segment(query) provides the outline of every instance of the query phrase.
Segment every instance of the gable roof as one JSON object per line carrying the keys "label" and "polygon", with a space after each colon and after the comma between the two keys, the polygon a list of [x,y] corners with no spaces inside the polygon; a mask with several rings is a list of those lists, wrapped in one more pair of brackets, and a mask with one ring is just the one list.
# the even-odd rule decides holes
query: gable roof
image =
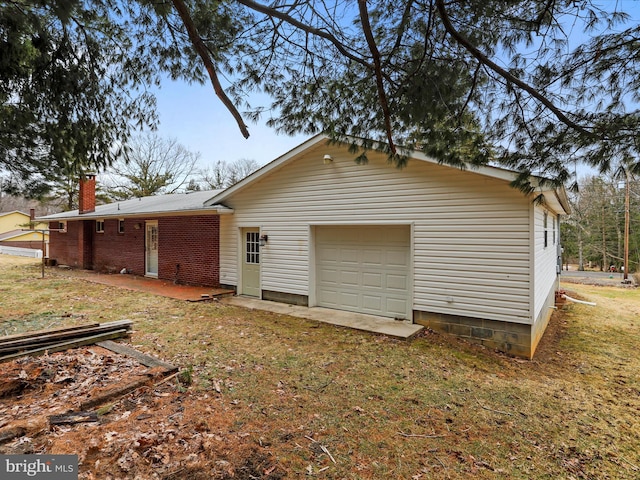
{"label": "gable roof", "polygon": [[23,212],[18,210],[13,210],[15,211],[5,212],[0,212],[0,217],[7,216],[13,214],[19,214],[24,216],[28,218],[30,218],[29,214],[27,214]]}
{"label": "gable roof", "polygon": [[[210,199],[206,201],[207,205],[219,204],[235,193],[248,187],[257,180],[289,163],[302,153],[322,144],[326,145],[330,144],[330,138],[325,134],[321,133],[309,139],[251,174],[236,184],[222,191]],[[538,193],[543,195],[545,204],[557,213],[564,214],[570,213],[570,208],[564,188],[553,188],[540,186],[543,179],[539,177],[532,177],[534,184],[538,185]],[[517,173],[507,169],[491,166],[472,167],[465,171],[511,182],[516,179]],[[442,163],[417,151],[410,152],[404,151],[405,155],[412,159],[451,168],[457,168]],[[363,143],[354,137],[353,141],[358,144]]]}
{"label": "gable roof", "polygon": [[75,210],[40,217],[36,220],[44,221],[113,218],[122,218],[136,216],[157,216],[180,215],[200,213],[231,213],[233,210],[221,205],[205,205],[206,201],[218,195],[222,190],[209,190],[192,192],[141,197],[129,200],[96,206],[95,211],[81,214]]}
{"label": "gable roof", "polygon": [[[37,233],[40,238],[42,231],[38,230],[16,229],[11,231],[0,233],[0,242],[5,241],[15,240],[20,237],[28,235],[32,233]],[[45,237],[49,236],[45,232]]]}

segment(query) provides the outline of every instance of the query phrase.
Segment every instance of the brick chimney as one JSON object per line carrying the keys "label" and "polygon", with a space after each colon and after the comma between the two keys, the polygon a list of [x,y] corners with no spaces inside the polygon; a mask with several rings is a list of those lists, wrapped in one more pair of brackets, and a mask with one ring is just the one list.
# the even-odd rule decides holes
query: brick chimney
{"label": "brick chimney", "polygon": [[96,178],[95,174],[87,174],[80,179],[79,190],[79,214],[89,213],[95,211],[96,201],[95,191],[96,183]]}
{"label": "brick chimney", "polygon": [[29,214],[30,218],[29,229],[33,230],[34,229],[35,215],[35,210],[34,208],[30,208],[30,212]]}

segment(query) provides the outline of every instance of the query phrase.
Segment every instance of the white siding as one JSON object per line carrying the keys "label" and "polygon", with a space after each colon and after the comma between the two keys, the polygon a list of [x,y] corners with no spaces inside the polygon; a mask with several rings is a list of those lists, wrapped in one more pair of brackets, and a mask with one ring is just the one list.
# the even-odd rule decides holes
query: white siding
{"label": "white siding", "polygon": [[[545,308],[545,301],[548,297],[551,291],[556,288],[557,270],[558,228],[556,215],[540,206],[536,206],[534,216],[534,240],[535,246],[534,255],[535,259],[534,274],[534,319],[538,318],[542,308]],[[547,211],[547,246],[544,245],[544,215]],[[554,228],[555,224],[555,240],[553,235]]]}
{"label": "white siding", "polygon": [[[530,201],[504,181],[473,173],[414,160],[403,170],[388,164],[385,155],[369,153],[369,164],[357,165],[353,160],[354,156],[338,146],[317,145],[226,199],[223,203],[236,211],[233,215],[221,216],[221,283],[237,285],[237,236],[239,227],[260,226],[261,233],[269,236],[268,245],[262,249],[262,289],[305,295],[316,296],[310,290],[310,276],[315,275],[310,244],[311,226],[333,224],[358,225],[404,224],[413,226],[413,309],[434,312],[526,323],[532,322],[530,295]],[[323,154],[331,154],[334,160],[331,165],[323,165]]]}

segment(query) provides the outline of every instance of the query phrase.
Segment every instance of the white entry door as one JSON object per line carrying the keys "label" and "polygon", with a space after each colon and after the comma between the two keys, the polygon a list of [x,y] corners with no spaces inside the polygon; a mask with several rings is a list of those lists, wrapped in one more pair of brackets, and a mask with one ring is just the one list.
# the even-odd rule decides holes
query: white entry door
{"label": "white entry door", "polygon": [[411,319],[410,244],[410,227],[402,225],[388,225],[386,226],[318,226],[315,233],[316,243],[317,298],[319,306],[402,319]]}
{"label": "white entry door", "polygon": [[260,286],[260,246],[259,239],[260,233],[258,228],[244,228],[242,231],[243,251],[242,260],[242,294],[248,296],[257,297],[261,297]]}
{"label": "white entry door", "polygon": [[146,276],[154,277],[158,278],[158,224],[156,220],[152,222],[146,222],[145,249],[146,254],[145,263]]}

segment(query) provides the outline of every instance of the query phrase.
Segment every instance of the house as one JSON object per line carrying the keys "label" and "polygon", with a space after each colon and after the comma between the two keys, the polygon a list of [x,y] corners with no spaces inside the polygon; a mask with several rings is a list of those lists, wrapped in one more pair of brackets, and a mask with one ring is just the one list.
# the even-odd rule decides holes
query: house
{"label": "house", "polygon": [[[145,238],[158,237],[158,261],[168,266],[156,274],[161,278],[170,278],[174,264],[195,268],[190,249],[212,256],[206,267],[215,271],[210,280],[235,289],[239,295],[309,306],[319,306],[374,315],[420,324],[523,357],[532,356],[549,320],[558,286],[559,216],[570,212],[564,190],[539,188],[535,195],[543,195],[543,204],[509,186],[515,173],[490,166],[467,171],[443,165],[417,152],[411,154],[407,166],[401,169],[389,164],[386,154],[369,151],[367,164],[357,164],[345,144],[329,144],[325,136],[315,136],[224,191],[192,194],[203,203],[186,211],[180,226],[186,232],[182,243],[170,239],[177,233],[162,225],[162,217],[143,212],[124,201],[120,214],[112,204],[109,217],[98,207],[92,213],[60,214],[67,222],[67,240],[83,235],[70,232],[79,217],[103,223],[104,233],[117,239],[117,219],[143,226],[136,241],[125,241],[138,252],[125,262],[113,260],[126,251],[124,245],[107,249],[95,244],[84,266],[111,263],[149,274],[141,256]],[[52,236],[52,256],[65,249],[68,258],[77,250],[79,241],[58,245],[61,236]],[[215,224],[208,235],[202,235],[201,222]],[[159,230],[149,230],[148,222],[157,222]],[[193,245],[183,248],[188,237]],[[94,241],[100,235],[92,231]]]}
{"label": "house", "polygon": [[41,219],[49,222],[51,233],[49,256],[59,264],[80,268],[111,272],[119,272],[125,270],[130,273],[174,281],[178,283],[209,286],[217,286],[219,282],[218,258],[219,230],[219,216],[233,212],[222,206],[205,206],[204,201],[216,195],[219,191],[200,191],[187,194],[172,194],[139,198],[105,205],[95,206],[95,175],[89,175],[80,183],[79,209],[46,216]]}
{"label": "house", "polygon": [[377,315],[422,324],[439,331],[450,333],[520,356],[532,356],[550,318],[558,285],[559,215],[570,212],[564,189],[539,190],[536,194],[544,194],[544,205],[510,186],[515,173],[490,166],[466,171],[442,165],[418,153],[413,153],[405,168],[399,169],[389,163],[385,153],[368,152],[368,164],[357,164],[345,145],[330,145],[322,134],[311,139],[209,200],[206,205],[223,205],[235,211],[233,215],[220,216],[220,283],[237,288],[238,294],[298,304],[325,307]]}
{"label": "house", "polygon": [[41,231],[47,229],[47,224],[42,223],[38,224],[33,222],[35,216],[32,208],[29,215],[20,211],[15,211],[0,213],[0,249],[3,247],[10,247],[2,250],[12,251],[13,248],[43,250],[43,240],[45,251],[49,241],[48,233]]}

